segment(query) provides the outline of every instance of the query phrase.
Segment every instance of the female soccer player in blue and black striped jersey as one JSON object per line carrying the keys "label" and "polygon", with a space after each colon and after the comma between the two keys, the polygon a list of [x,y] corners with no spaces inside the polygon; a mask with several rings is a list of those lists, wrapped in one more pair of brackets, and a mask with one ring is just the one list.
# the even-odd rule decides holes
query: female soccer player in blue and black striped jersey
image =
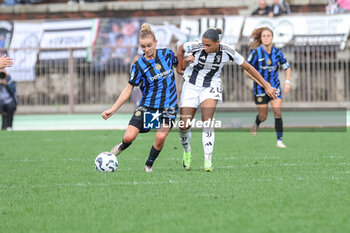
{"label": "female soccer player in blue and black striped jersey", "polygon": [[267,119],[268,111],[268,104],[270,101],[275,119],[275,128],[277,136],[277,148],[286,148],[286,145],[282,142],[283,130],[283,126],[281,110],[282,108],[282,95],[278,75],[279,63],[286,72],[286,75],[284,89],[284,93],[287,94],[290,90],[290,83],[291,69],[285,57],[280,49],[276,48],[272,45],[273,35],[273,31],[267,27],[263,27],[254,30],[251,36],[253,40],[249,47],[253,49],[247,61],[263,76],[266,81],[270,83],[273,88],[279,89],[280,93],[277,99],[272,99],[266,95],[265,89],[261,86],[255,83],[254,84],[254,96],[258,111],[258,114],[251,130],[253,136],[256,136],[260,123]]}
{"label": "female soccer player in blue and black striped jersey", "polygon": [[[190,143],[191,137],[190,124],[186,124],[191,122],[198,106],[200,106],[202,111],[203,130],[202,137],[202,141],[204,153],[204,169],[207,171],[212,171],[212,155],[214,144],[214,139],[215,135],[213,125],[209,122],[212,122],[217,103],[222,101],[221,72],[223,67],[227,62],[232,61],[239,65],[251,74],[251,78],[256,81],[260,81],[272,98],[276,98],[276,89],[272,88],[250,64],[246,62],[242,56],[234,50],[231,46],[220,43],[219,36],[222,32],[221,29],[208,29],[204,34],[202,38],[202,42],[188,42],[179,46],[177,54],[179,62],[177,68],[177,72],[183,75],[185,80],[183,85],[181,97],[181,122],[185,124],[180,125],[180,140],[184,150],[183,159],[183,165],[186,171],[191,169],[191,148]],[[193,53],[184,60],[184,52]],[[186,67],[185,71],[182,70]]]}
{"label": "female soccer player in blue and black striped jersey", "polygon": [[132,92],[134,86],[140,86],[142,93],[142,97],[138,107],[134,113],[123,137],[122,142],[113,147],[111,152],[118,155],[132,143],[140,132],[147,132],[152,128],[157,128],[156,138],[145,165],[145,172],[151,172],[153,164],[163,147],[167,136],[170,131],[178,109],[177,104],[177,98],[173,66],[177,66],[177,59],[174,53],[168,49],[156,49],[157,41],[154,33],[149,24],[143,24],[139,36],[139,43],[144,54],[132,65],[131,76],[128,83],[115,103],[112,107],[101,114],[104,119],[107,119],[115,113],[129,98]]}

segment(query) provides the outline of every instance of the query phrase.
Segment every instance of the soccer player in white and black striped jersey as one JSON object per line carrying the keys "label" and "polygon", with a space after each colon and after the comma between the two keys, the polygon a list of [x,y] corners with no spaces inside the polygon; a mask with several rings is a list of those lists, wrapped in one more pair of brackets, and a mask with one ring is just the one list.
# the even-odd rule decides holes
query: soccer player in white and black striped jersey
{"label": "soccer player in white and black striped jersey", "polygon": [[[191,137],[190,124],[186,124],[193,121],[192,120],[199,105],[202,111],[202,122],[212,121],[214,115],[217,102],[222,102],[221,72],[223,67],[227,62],[232,61],[239,65],[250,74],[252,79],[262,85],[265,89],[267,94],[271,97],[275,99],[278,91],[268,83],[264,79],[255,68],[245,61],[245,59],[230,46],[220,43],[219,35],[223,33],[221,29],[208,29],[204,34],[202,38],[202,42],[188,42],[180,45],[177,51],[178,62],[177,71],[179,74],[183,74],[185,80],[183,85],[180,103],[181,122],[184,122],[185,124],[179,124],[180,130],[180,140],[184,150],[183,163],[185,170],[191,170],[191,148],[190,143]],[[212,171],[212,155],[214,144],[214,139],[215,135],[213,127],[210,127],[213,124],[202,124],[210,126],[208,127],[203,127],[202,138],[204,153],[204,169],[207,171]],[[185,52],[193,54],[184,59]]]}

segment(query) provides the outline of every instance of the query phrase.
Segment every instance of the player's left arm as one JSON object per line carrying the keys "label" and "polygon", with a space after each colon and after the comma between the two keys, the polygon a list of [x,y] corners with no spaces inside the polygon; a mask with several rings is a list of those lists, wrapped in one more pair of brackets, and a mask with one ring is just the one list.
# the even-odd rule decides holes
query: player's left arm
{"label": "player's left arm", "polygon": [[[256,50],[253,50],[249,56],[247,60],[247,62],[255,68],[256,66],[256,64],[258,60],[257,55],[258,57]],[[255,78],[246,71],[244,69],[244,74],[249,78],[255,82],[259,85],[262,86],[262,83]]]}
{"label": "player's left arm", "polygon": [[289,92],[291,88],[290,81],[291,73],[291,69],[290,67],[285,70],[286,74],[284,88],[284,92],[285,94],[289,93]]}
{"label": "player's left arm", "polygon": [[[237,52],[236,52],[234,48],[230,46],[225,44],[221,44],[223,49],[224,49],[229,57],[229,60],[233,61],[237,64],[241,66],[244,70],[244,72],[248,78],[249,78],[258,84],[263,87],[263,82],[262,82],[249,72],[247,71],[250,70],[255,70],[255,68],[249,63],[245,61],[244,57]],[[254,50],[247,60],[251,60],[254,54]],[[259,73],[258,74],[261,76]]]}
{"label": "player's left arm", "polygon": [[285,76],[284,93],[287,94],[288,94],[291,88],[290,81],[291,74],[291,70],[290,66],[285,57],[283,53],[279,50],[280,63],[282,67],[285,71],[286,72]]}

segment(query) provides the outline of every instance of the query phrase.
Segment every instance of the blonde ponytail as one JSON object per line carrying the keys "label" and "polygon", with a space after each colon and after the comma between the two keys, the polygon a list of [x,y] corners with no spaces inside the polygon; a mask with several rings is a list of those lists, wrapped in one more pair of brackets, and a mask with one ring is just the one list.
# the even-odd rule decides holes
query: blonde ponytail
{"label": "blonde ponytail", "polygon": [[152,36],[154,40],[156,40],[155,35],[150,25],[146,23],[142,24],[139,36],[140,39],[143,39],[149,36]]}

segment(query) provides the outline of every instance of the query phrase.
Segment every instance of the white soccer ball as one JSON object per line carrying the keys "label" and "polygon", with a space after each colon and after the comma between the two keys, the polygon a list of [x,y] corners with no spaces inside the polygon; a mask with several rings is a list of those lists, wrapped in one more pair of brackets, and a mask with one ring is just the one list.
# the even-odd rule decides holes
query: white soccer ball
{"label": "white soccer ball", "polygon": [[95,166],[97,171],[102,172],[113,172],[117,169],[118,165],[118,161],[116,157],[113,153],[109,152],[102,152],[96,157],[95,162]]}

